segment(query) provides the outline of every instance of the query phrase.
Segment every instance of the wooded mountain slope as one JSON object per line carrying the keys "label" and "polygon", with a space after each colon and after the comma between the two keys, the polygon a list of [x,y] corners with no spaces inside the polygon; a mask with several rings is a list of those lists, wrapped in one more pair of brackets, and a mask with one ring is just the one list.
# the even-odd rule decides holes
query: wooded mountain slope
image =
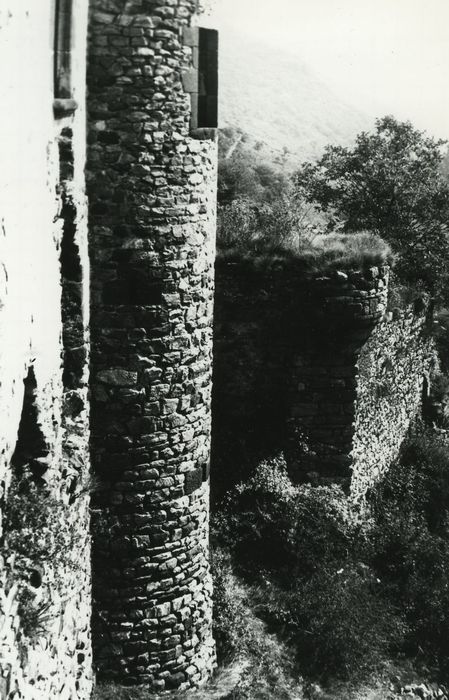
{"label": "wooded mountain slope", "polygon": [[346,103],[317,77],[301,58],[227,30],[220,35],[220,127],[237,127],[249,134],[254,142],[263,142],[264,147],[280,157],[287,148],[290,154],[284,154],[287,166],[293,167],[299,162],[319,156],[327,143],[349,145],[359,131],[372,129],[373,123],[369,117]]}

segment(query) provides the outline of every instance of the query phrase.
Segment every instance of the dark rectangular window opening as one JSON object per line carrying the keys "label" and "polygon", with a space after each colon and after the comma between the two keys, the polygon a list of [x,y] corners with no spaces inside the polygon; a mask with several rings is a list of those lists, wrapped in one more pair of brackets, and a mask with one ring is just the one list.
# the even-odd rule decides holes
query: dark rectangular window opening
{"label": "dark rectangular window opening", "polygon": [[55,29],[54,52],[54,97],[57,99],[70,99],[72,96],[71,73],[72,4],[72,0],[56,0],[55,13]]}
{"label": "dark rectangular window opening", "polygon": [[216,128],[218,125],[218,31],[211,29],[199,28],[199,46],[198,67],[199,75],[197,128]]}

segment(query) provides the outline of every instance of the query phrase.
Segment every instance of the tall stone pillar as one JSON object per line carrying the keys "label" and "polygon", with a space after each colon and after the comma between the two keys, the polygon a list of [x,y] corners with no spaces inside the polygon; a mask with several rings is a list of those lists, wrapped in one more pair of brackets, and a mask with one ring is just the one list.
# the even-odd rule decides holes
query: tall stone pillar
{"label": "tall stone pillar", "polygon": [[198,95],[201,91],[199,32],[190,26],[196,7],[196,0],[92,0],[91,5],[88,80],[88,114],[89,136],[87,179],[90,204],[90,246],[92,273],[92,420],[92,457],[97,480],[93,532],[95,661],[101,677],[148,685],[152,691],[189,689],[207,680],[216,659],[211,629],[211,581],[208,558],[208,524],[213,282],[215,247],[216,152],[215,129],[197,129],[209,126],[204,110],[198,119]]}

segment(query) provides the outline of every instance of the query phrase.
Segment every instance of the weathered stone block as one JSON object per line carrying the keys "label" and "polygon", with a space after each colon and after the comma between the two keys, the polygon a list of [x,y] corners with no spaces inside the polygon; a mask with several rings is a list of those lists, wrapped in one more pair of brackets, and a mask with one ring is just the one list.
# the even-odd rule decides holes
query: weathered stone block
{"label": "weathered stone block", "polygon": [[182,74],[182,81],[185,92],[190,93],[199,93],[199,74],[197,70],[191,69],[192,70],[186,71]]}
{"label": "weathered stone block", "polygon": [[97,380],[105,384],[123,387],[131,387],[137,384],[137,372],[133,372],[123,369],[118,368],[114,369],[99,371],[96,376]]}

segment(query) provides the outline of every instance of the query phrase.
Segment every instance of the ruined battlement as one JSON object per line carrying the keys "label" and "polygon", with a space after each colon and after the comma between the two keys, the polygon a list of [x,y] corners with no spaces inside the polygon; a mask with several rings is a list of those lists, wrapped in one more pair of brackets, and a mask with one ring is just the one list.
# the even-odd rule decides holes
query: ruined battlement
{"label": "ruined battlement", "polygon": [[361,497],[394,459],[411,422],[419,411],[424,383],[428,378],[434,355],[433,346],[427,331],[428,302],[388,310],[389,267],[376,266],[358,270],[337,270],[327,274],[306,272],[303,260],[291,256],[276,262],[219,258],[216,263],[216,291],[214,317],[214,355],[212,464],[214,493],[217,497],[248,474],[259,461],[284,451],[293,481],[337,481],[350,489],[354,497]]}

